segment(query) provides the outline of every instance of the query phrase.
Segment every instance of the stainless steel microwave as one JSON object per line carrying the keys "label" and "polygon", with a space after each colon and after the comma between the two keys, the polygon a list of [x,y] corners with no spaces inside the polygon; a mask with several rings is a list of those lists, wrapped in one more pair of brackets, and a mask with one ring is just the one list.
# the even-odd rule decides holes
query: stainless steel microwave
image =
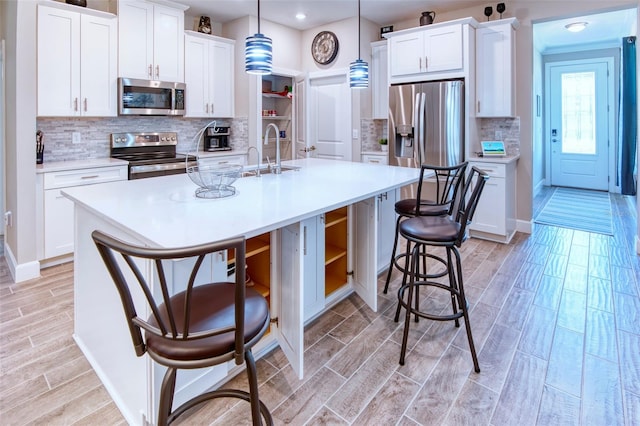
{"label": "stainless steel microwave", "polygon": [[186,86],[184,83],[124,78],[118,78],[119,85],[118,94],[118,104],[119,115],[148,115],[179,116],[185,114],[185,92]]}

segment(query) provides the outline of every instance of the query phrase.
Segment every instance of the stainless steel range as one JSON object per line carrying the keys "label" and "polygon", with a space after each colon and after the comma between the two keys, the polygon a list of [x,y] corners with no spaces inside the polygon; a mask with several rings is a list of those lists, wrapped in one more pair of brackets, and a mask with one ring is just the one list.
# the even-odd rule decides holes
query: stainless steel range
{"label": "stainless steel range", "polygon": [[144,178],[167,175],[186,173],[187,161],[189,166],[196,165],[197,157],[176,153],[177,139],[177,133],[171,132],[153,132],[149,133],[117,133],[111,134],[111,157],[129,161],[129,180]]}

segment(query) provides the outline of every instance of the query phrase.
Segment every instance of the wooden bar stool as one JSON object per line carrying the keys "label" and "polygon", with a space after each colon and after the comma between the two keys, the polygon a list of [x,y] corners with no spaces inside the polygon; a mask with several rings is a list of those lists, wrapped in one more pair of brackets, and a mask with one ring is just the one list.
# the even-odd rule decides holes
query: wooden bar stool
{"label": "wooden bar stool", "polygon": [[[99,231],[93,231],[92,237],[115,284],[120,296],[136,355],[140,357],[147,353],[156,363],[168,367],[160,388],[159,405],[156,423],[161,426],[169,424],[190,408],[214,398],[227,397],[238,398],[250,402],[253,426],[262,425],[261,416],[268,426],[274,424],[269,410],[259,399],[256,367],[251,348],[262,338],[271,323],[267,300],[258,292],[245,286],[245,267],[236,268],[234,282],[196,283],[196,278],[207,255],[224,250],[235,250],[236,265],[245,265],[245,239],[240,237],[215,243],[175,249],[149,248],[129,244]],[[234,360],[237,365],[246,364],[250,392],[233,389],[221,389],[207,392],[196,396],[174,409],[173,404],[177,370],[204,368]],[[193,267],[185,282],[171,282],[171,274],[164,272],[172,270],[171,262],[184,259],[193,260]],[[139,268],[140,262],[150,261],[155,268],[153,280],[147,281]],[[135,303],[132,294],[142,293],[147,304]],[[137,311],[151,313],[147,319],[139,317]],[[178,292],[171,291],[177,287],[186,289]]]}
{"label": "wooden bar stool", "polygon": [[[383,293],[387,293],[392,273],[394,267],[404,273],[407,268],[406,257],[404,253],[396,255],[400,223],[405,219],[420,216],[450,216],[454,209],[459,187],[463,182],[468,163],[464,162],[453,166],[444,167],[425,164],[421,166],[416,198],[404,199],[395,203],[395,210],[397,216],[394,242],[389,266]],[[434,199],[429,199],[424,196],[425,189],[423,185],[430,181],[435,183]],[[423,259],[430,257],[442,263],[445,261],[437,256],[424,253]],[[400,264],[401,259],[405,259],[404,266]],[[435,275],[443,276],[447,271]]]}
{"label": "wooden bar stool", "polygon": [[[406,309],[400,364],[404,365],[411,314],[416,315],[416,322],[419,317],[439,321],[454,321],[459,328],[459,318],[464,319],[467,336],[472,356],[475,371],[480,372],[469,321],[468,306],[464,291],[461,259],[458,249],[467,238],[467,228],[472,219],[485,184],[489,177],[486,173],[473,166],[466,184],[464,185],[458,207],[454,216],[417,216],[400,222],[400,235],[407,239],[406,256],[410,263],[408,270],[405,269],[402,286],[398,291],[398,310],[396,314],[397,323],[401,306]],[[422,250],[429,246],[445,248],[448,280],[448,285],[435,281],[419,269]],[[450,315],[424,312],[419,309],[418,290],[421,286],[429,286],[450,292],[452,311]]]}

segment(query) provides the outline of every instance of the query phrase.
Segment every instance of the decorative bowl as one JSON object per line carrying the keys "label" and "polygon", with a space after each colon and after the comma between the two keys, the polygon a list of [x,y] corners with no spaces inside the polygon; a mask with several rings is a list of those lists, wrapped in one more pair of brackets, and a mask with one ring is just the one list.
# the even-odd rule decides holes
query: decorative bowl
{"label": "decorative bowl", "polygon": [[208,164],[198,161],[198,165],[187,167],[187,173],[190,179],[199,187],[196,191],[196,196],[200,198],[221,198],[235,195],[237,189],[231,185],[242,175],[243,166],[234,164]]}

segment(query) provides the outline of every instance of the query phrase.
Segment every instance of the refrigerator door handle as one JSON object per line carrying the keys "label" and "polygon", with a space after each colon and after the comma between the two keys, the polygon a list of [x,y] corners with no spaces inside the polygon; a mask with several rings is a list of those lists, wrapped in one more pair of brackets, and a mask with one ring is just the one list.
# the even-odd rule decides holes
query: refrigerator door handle
{"label": "refrigerator door handle", "polygon": [[418,144],[418,164],[420,165],[424,164],[425,160],[425,145],[426,141],[425,126],[425,117],[426,93],[420,93],[419,118],[419,126],[418,133],[419,137]]}
{"label": "refrigerator door handle", "polygon": [[421,93],[416,93],[414,101],[414,106],[413,111],[414,115],[413,122],[413,134],[411,138],[407,138],[407,142],[405,146],[409,147],[413,144],[411,144],[412,139],[414,147],[416,143],[419,143],[418,136],[419,138],[419,111],[420,99]]}

